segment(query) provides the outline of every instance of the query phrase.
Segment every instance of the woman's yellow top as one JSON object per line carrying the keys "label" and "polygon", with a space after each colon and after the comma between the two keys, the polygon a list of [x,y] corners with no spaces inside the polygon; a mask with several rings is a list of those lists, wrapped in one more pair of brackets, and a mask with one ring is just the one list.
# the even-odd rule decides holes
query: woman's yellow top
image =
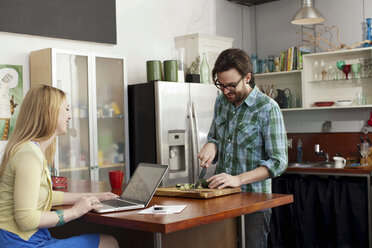
{"label": "woman's yellow top", "polygon": [[46,160],[40,148],[35,144],[29,141],[20,145],[12,155],[7,165],[3,175],[0,179],[0,229],[2,229],[19,235],[22,239],[27,240],[35,233],[37,232],[41,217],[41,212],[46,211],[50,211],[52,205],[60,205],[63,201],[63,192],[52,191],[51,177]]}

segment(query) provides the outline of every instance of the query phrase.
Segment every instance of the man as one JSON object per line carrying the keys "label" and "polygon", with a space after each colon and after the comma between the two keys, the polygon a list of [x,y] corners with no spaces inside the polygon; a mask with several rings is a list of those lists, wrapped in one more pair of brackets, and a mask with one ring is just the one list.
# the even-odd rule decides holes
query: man
{"label": "man", "polygon": [[[212,72],[216,87],[220,89],[222,93],[216,99],[214,110],[214,117],[210,129],[207,142],[198,155],[202,166],[208,166],[218,159],[215,175],[207,179],[210,188],[241,187],[243,192],[250,192],[271,193],[271,178],[278,176],[286,170],[287,164],[287,139],[282,115],[279,106],[275,101],[258,90],[255,85],[250,58],[242,49],[227,49],[220,54],[216,61]],[[271,215],[271,209],[269,209],[245,216],[246,232],[246,246],[259,248],[266,247]]]}

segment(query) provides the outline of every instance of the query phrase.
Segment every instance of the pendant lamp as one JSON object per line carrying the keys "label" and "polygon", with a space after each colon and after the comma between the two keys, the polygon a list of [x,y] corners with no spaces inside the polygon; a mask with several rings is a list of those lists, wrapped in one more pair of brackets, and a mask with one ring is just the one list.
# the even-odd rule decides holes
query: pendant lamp
{"label": "pendant lamp", "polygon": [[292,20],[291,23],[297,25],[306,25],[317,24],[321,23],[325,21],[325,19],[321,13],[315,8],[313,6],[313,0],[302,0],[302,7],[297,11]]}

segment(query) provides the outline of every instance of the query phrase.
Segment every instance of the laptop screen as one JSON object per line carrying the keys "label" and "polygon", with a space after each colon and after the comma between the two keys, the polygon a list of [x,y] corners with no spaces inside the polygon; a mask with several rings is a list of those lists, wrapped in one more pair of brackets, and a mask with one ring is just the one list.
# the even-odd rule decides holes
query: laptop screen
{"label": "laptop screen", "polygon": [[165,165],[155,164],[140,163],[137,167],[135,171],[121,196],[122,199],[146,205],[148,204],[160,183],[164,175],[167,170],[168,166]]}

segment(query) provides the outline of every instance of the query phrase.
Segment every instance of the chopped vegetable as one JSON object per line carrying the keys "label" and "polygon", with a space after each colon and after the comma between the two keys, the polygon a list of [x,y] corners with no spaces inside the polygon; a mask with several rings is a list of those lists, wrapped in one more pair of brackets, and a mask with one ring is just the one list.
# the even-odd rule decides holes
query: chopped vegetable
{"label": "chopped vegetable", "polygon": [[[181,190],[195,189],[195,184],[185,183],[184,184],[178,183],[177,185],[176,183],[176,188],[180,189]],[[202,179],[202,180],[199,184],[197,188],[200,189],[204,188],[208,188],[209,183],[208,182],[207,184],[205,179]]]}

